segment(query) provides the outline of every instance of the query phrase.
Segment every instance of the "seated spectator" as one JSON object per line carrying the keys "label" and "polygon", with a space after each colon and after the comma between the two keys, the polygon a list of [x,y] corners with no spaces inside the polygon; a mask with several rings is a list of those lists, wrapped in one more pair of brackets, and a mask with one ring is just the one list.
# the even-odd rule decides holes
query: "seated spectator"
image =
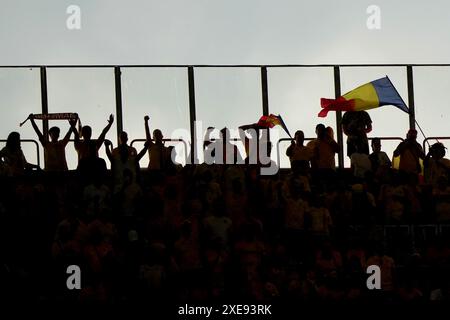
{"label": "seated spectator", "polygon": [[374,214],[376,206],[375,197],[367,190],[365,184],[353,184],[352,187],[352,207],[352,222],[366,224],[374,218]]}
{"label": "seated spectator", "polygon": [[384,212],[386,223],[391,224],[402,223],[405,211],[406,197],[405,189],[403,185],[401,185],[397,176],[393,180],[392,184],[384,184],[381,188],[379,197],[379,201]]}
{"label": "seated spectator", "polygon": [[388,292],[392,292],[395,287],[395,270],[396,268],[394,259],[384,253],[384,248],[380,245],[376,245],[372,254],[367,260],[367,266],[373,265],[377,265],[380,269],[381,273],[381,290]]}
{"label": "seated spectator", "polygon": [[319,270],[323,276],[328,277],[336,277],[341,270],[343,265],[342,257],[339,251],[333,248],[331,241],[327,240],[324,243],[321,249],[316,252],[316,264]]}
{"label": "seated spectator", "polygon": [[398,290],[398,295],[401,302],[411,303],[412,302],[419,302],[423,299],[423,295],[422,291],[418,288],[417,281],[418,280],[411,279],[412,275],[410,275],[407,279],[403,279]]}
{"label": "seated spectator", "polygon": [[199,239],[199,235],[193,232],[192,224],[189,220],[185,220],[182,225],[181,230],[181,234],[178,240],[175,242],[174,247],[175,257],[177,264],[182,272],[187,273],[192,272],[198,270],[202,267],[200,247]]}
{"label": "seated spectator", "polygon": [[438,288],[434,288],[430,293],[430,301],[435,302],[444,302],[448,303],[450,300],[450,277],[446,274],[445,274]]}
{"label": "seated spectator", "polygon": [[290,238],[295,238],[299,236],[297,233],[304,231],[304,223],[305,215],[309,208],[308,202],[301,198],[301,187],[294,178],[289,181],[289,193],[283,193],[285,220],[285,227],[288,233],[292,234]]}
{"label": "seated spectator", "polygon": [[448,185],[448,181],[446,177],[442,176],[438,180],[436,185],[433,189],[433,196],[435,203],[435,207],[436,219],[438,223],[450,223],[450,188]]}
{"label": "seated spectator", "polygon": [[119,205],[121,210],[121,214],[126,217],[135,216],[135,215],[140,207],[140,203],[142,199],[143,192],[139,184],[135,181],[133,177],[133,173],[129,169],[125,169],[123,173],[123,183],[119,192],[115,192],[114,194]]}
{"label": "seated spectator", "polygon": [[445,158],[445,148],[443,144],[438,142],[432,145],[428,153],[425,158],[424,162],[425,170],[425,181],[430,184],[436,185],[439,178],[442,176],[448,179],[450,170],[450,160]]}
{"label": "seated spectator", "polygon": [[232,224],[232,220],[225,216],[225,209],[220,200],[215,203],[213,215],[205,217],[203,220],[203,226],[205,237],[206,242],[215,241],[216,243],[224,248],[229,248],[229,243]]}
{"label": "seated spectator", "polygon": [[103,182],[101,178],[96,177],[93,182],[85,187],[83,191],[83,202],[85,206],[85,211],[87,216],[91,218],[96,217],[97,214],[104,211],[109,208],[110,194],[110,190]]}
{"label": "seated spectator", "polygon": [[330,235],[330,230],[333,225],[333,221],[329,212],[324,205],[324,200],[323,196],[314,195],[310,198],[312,198],[308,212],[308,217],[311,222],[310,230],[312,234],[317,236],[321,236],[321,237]]}
{"label": "seated spectator", "polygon": [[75,128],[76,120],[69,120],[70,127],[64,138],[61,140],[59,140],[60,130],[58,127],[54,127],[50,128],[48,132],[50,139],[50,141],[45,137],[43,135],[36,124],[33,114],[30,114],[29,117],[32,125],[44,149],[44,153],[45,171],[51,171],[55,172],[67,171],[68,169],[66,160],[65,149],[69,141],[72,132],[76,130]]}
{"label": "seated spectator", "polygon": [[20,135],[18,132],[11,132],[8,136],[6,144],[4,148],[0,150],[0,158],[3,162],[4,170],[3,168],[4,173],[8,176],[18,176],[24,174],[27,170],[36,169],[40,170],[39,166],[28,163],[25,157],[21,148],[21,144]]}
{"label": "seated spectator", "polygon": [[235,178],[232,182],[232,190],[225,192],[225,199],[227,214],[231,219],[236,227],[239,227],[244,221],[246,216],[246,212],[249,210],[248,205],[248,198],[243,188],[241,180],[239,178]]}

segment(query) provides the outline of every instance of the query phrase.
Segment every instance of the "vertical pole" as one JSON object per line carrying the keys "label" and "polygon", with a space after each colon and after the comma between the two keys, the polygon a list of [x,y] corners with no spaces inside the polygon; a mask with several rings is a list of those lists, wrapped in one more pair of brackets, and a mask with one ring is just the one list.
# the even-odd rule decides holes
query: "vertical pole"
{"label": "vertical pole", "polygon": [[[46,67],[42,66],[41,68],[40,66],[40,72],[41,92],[41,99],[42,113],[44,114],[48,114],[48,97],[47,84],[47,80]],[[48,130],[49,128],[47,119],[43,119],[43,134],[46,141],[48,141]]]}
{"label": "vertical pole", "polygon": [[[262,68],[261,66],[261,78],[262,98],[262,107],[263,115],[269,115],[268,91],[267,68],[267,66],[263,66]],[[267,130],[267,140],[270,141],[270,130],[268,129],[264,129]],[[260,145],[259,147],[259,139],[258,141],[258,145],[257,149],[259,154]]]}
{"label": "vertical pole", "polygon": [[[344,152],[343,135],[341,123],[342,119],[342,112],[340,111],[336,111],[336,122],[337,138],[337,142],[339,146],[338,157],[338,165],[340,169],[344,169]],[[340,71],[339,66],[334,66],[334,79],[335,93],[335,97],[337,98],[341,96],[341,92]]]}
{"label": "vertical pole", "polygon": [[261,67],[261,77],[262,97],[262,107],[263,115],[269,115],[269,111],[268,94],[268,90],[267,71],[267,67],[263,66],[265,67]]}
{"label": "vertical pole", "polygon": [[118,142],[119,144],[119,139],[120,135],[123,130],[123,120],[122,99],[121,78],[121,71],[120,67],[114,67],[115,81],[115,89],[116,111],[116,120],[117,136]]}
{"label": "vertical pole", "polygon": [[408,97],[409,117],[409,121],[410,129],[415,129],[416,126],[415,121],[415,113],[414,96],[414,92],[413,73],[413,69],[411,65],[407,66],[407,77]]}
{"label": "vertical pole", "polygon": [[195,95],[195,88],[194,69],[191,65],[188,69],[188,77],[189,99],[190,122],[191,147],[190,154],[191,154],[190,158],[191,164],[197,163],[196,154],[196,145],[195,124],[196,118]]}

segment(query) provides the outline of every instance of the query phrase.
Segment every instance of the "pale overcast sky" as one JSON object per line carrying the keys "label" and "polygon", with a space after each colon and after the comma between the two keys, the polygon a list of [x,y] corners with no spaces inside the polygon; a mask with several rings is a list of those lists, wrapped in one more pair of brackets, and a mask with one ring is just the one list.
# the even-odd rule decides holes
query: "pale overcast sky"
{"label": "pale overcast sky", "polygon": [[[374,63],[450,63],[450,2],[443,0],[420,1],[392,0],[340,0],[312,1],[290,0],[166,0],[162,1],[114,0],[0,0],[0,65],[141,64],[161,65],[172,64],[347,64]],[[167,137],[177,128],[189,128],[187,81],[186,69],[123,69],[124,128],[133,139],[144,137],[142,118],[147,113],[152,117],[152,126],[162,128]],[[197,118],[205,125],[236,127],[240,124],[256,121],[261,114],[260,69],[196,69]],[[334,97],[332,68],[294,69],[269,68],[269,111],[283,115],[290,130],[303,129],[307,136],[312,136],[315,124],[322,120],[317,117],[320,97]],[[106,123],[107,115],[115,110],[114,78],[112,69],[50,69],[48,73],[49,107],[50,112],[77,111],[84,123],[93,125],[96,135]],[[29,125],[19,128],[18,123],[30,113],[38,113],[40,106],[39,69],[0,69],[0,106],[4,111],[1,118],[0,135],[4,138],[11,131],[19,131],[24,138],[36,138]],[[447,93],[450,87],[450,68],[414,68],[417,118],[427,135],[449,135]],[[343,93],[361,84],[388,75],[406,101],[407,97],[405,68],[343,68],[341,72]],[[393,107],[388,106],[370,112],[374,122],[374,136],[404,136],[408,123],[407,115]],[[81,10],[81,30],[69,30],[66,25],[68,5],[78,5]],[[381,29],[369,30],[366,24],[369,14],[365,11],[369,5],[377,5],[381,10]],[[331,113],[323,123],[334,126],[335,116]],[[24,147],[31,162],[35,160],[30,147]],[[69,146],[69,161],[74,165],[73,148]],[[117,133],[112,129],[108,137],[115,142]],[[65,132],[67,125],[62,122],[53,123],[60,126]],[[384,145],[391,152],[394,144]]]}

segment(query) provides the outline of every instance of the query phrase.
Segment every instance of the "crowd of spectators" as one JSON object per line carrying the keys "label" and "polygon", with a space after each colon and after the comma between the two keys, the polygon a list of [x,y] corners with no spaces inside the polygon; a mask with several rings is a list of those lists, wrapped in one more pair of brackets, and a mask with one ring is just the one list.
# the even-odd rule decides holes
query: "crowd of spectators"
{"label": "crowd of spectators", "polygon": [[[103,141],[114,120],[112,116],[98,140],[91,140],[91,129],[85,126],[79,133],[72,120],[66,138],[59,140],[59,129],[50,129],[50,141],[38,133],[46,154],[44,171],[35,171],[36,167],[27,162],[20,147],[20,134],[11,132],[6,145],[1,151],[0,218],[1,256],[0,291],[21,299],[92,302],[149,301],[223,301],[230,298],[240,301],[344,302],[377,301],[384,303],[442,301],[450,301],[450,211],[449,160],[445,158],[445,147],[440,143],[434,144],[426,155],[416,140],[418,134],[412,129],[395,151],[393,160],[383,151],[380,139],[373,139],[370,154],[364,140],[351,136],[351,169],[336,170],[335,155],[339,149],[331,129],[319,124],[316,129],[317,138],[304,145],[304,132],[298,130],[286,153],[291,161],[291,168],[272,175],[260,175],[260,163],[177,165],[171,161],[171,149],[164,145],[162,132],[157,129],[150,135],[149,118],[145,118],[146,144],[140,152],[128,145],[128,136],[124,131],[120,136],[120,144],[114,149]],[[63,150],[73,132],[79,157],[78,170],[68,171]],[[68,290],[66,286],[68,265],[78,265],[82,272],[82,290]],[[377,264],[381,270],[381,290],[368,290],[366,267]],[[98,151],[104,144],[112,170],[106,170],[106,161],[98,157]],[[139,163],[148,151],[150,157],[147,169],[141,170]],[[212,143],[205,140],[205,149]]]}

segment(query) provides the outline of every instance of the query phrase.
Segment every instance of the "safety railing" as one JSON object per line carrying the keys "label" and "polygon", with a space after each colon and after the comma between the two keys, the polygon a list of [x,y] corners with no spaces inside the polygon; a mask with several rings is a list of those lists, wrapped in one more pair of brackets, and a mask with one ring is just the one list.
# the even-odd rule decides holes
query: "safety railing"
{"label": "safety railing", "polygon": [[[277,163],[279,164],[281,163],[280,148],[280,143],[283,142],[288,141],[292,141],[295,139],[293,138],[282,138],[277,141],[276,151],[277,149]],[[395,141],[397,140],[401,142],[405,140],[404,139],[400,137],[391,137],[387,136],[389,137],[368,137],[369,142],[370,141],[374,139],[379,139],[382,141]],[[307,137],[309,138],[304,138],[304,141],[310,141],[315,139],[316,138]]]}
{"label": "safety railing", "polygon": [[426,150],[426,146],[429,145],[429,141],[432,140],[440,141],[441,140],[450,140],[450,137],[446,136],[448,137],[428,137],[424,139],[423,144],[423,149],[425,153],[427,153]]}
{"label": "safety railing", "polygon": [[[116,119],[115,123],[118,137],[123,128],[123,119],[121,73],[121,68],[185,68],[187,73],[189,117],[191,141],[194,141],[195,121],[197,120],[195,86],[195,69],[204,68],[255,68],[260,69],[261,77],[261,114],[270,115],[268,77],[268,69],[283,68],[329,68],[333,70],[334,82],[334,92],[336,97],[341,96],[341,68],[380,67],[400,67],[405,68],[408,94],[409,114],[409,122],[410,128],[415,128],[415,116],[413,74],[414,67],[450,67],[450,64],[337,64],[293,64],[253,65],[240,64],[218,65],[198,65],[46,65],[1,65],[0,68],[39,68],[40,72],[41,95],[42,113],[46,114],[49,112],[47,82],[47,70],[59,68],[109,68],[114,69],[115,90],[116,102]],[[339,167],[344,167],[343,136],[341,125],[342,115],[339,110],[336,114],[336,131],[337,141],[340,146],[338,156],[338,161]],[[44,119],[43,124],[44,134],[48,133],[48,121]],[[194,144],[191,144],[190,155],[194,156]]]}
{"label": "safety railing", "polygon": [[[188,145],[186,141],[182,139],[168,139],[165,138],[161,140],[164,142],[170,142],[183,143],[184,147],[184,158],[187,164],[188,162],[189,164],[188,153]],[[132,146],[137,142],[145,142],[148,140],[144,139],[134,139],[130,142],[130,146]],[[155,141],[153,138],[152,141]]]}
{"label": "safety railing", "polygon": [[[427,234],[434,237],[444,235],[450,235],[450,224],[444,223],[441,224],[437,223],[432,223],[430,224],[393,224],[377,225],[376,227],[382,230],[383,236],[385,238],[390,236],[397,235],[400,233],[413,239],[417,236],[421,236],[423,238],[427,237]],[[359,231],[361,232],[367,229],[367,226],[361,225],[349,225],[348,227],[358,232]]]}
{"label": "safety railing", "polygon": [[[33,143],[36,147],[36,154],[37,164],[40,168],[40,149],[39,144],[36,140],[32,139],[20,139],[21,143]],[[5,139],[0,139],[1,144],[2,143],[6,143],[8,141]]]}

